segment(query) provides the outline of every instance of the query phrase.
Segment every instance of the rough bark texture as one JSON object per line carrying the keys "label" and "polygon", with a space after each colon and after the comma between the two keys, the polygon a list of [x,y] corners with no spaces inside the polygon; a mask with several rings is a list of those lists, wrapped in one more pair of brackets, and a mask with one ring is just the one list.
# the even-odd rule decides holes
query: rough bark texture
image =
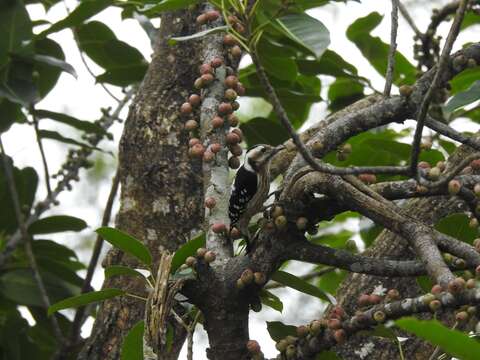
{"label": "rough bark texture", "polygon": [[[415,278],[382,277],[357,274],[349,274],[342,283],[337,292],[337,299],[347,312],[353,314],[358,306],[356,301],[362,293],[372,293],[375,286],[380,285],[387,289],[396,288],[403,297],[413,297],[421,295],[423,291],[418,284]],[[397,343],[385,338],[366,335],[358,335],[351,338],[344,344],[334,349],[343,359],[399,359],[399,351]],[[407,201],[404,208],[407,213],[414,214],[416,218],[427,224],[434,224],[444,217],[457,212],[469,211],[467,205],[456,197],[442,197],[438,196],[425,199],[415,199]],[[364,254],[369,256],[396,259],[414,259],[415,256],[404,239],[388,231],[383,231],[377,238],[375,242]],[[425,360],[429,359],[434,349],[430,344],[415,338],[411,338],[402,345],[405,359]],[[453,325],[453,312],[442,312],[436,316],[449,326]],[[452,164],[468,154],[469,150],[463,147],[451,159]],[[428,313],[419,318],[432,318]],[[409,336],[404,333],[400,336]]]}
{"label": "rough bark texture", "polygon": [[[161,26],[152,61],[145,78],[131,107],[120,144],[121,206],[116,223],[118,228],[140,239],[148,246],[154,257],[154,263],[158,261],[160,251],[167,250],[172,252],[201,228],[203,219],[203,188],[200,161],[188,158],[188,133],[182,128],[186,119],[181,118],[178,109],[188,96],[198,67],[195,47],[187,42],[172,46],[167,45],[168,37],[186,35],[195,32],[195,11],[165,13],[161,20]],[[92,333],[80,355],[79,359],[119,359],[122,339],[133,325],[144,317],[144,302],[127,297],[122,297],[104,302],[98,312]],[[118,287],[135,294],[145,296],[145,284],[135,278],[117,277],[105,281],[103,288]],[[111,249],[104,261],[104,267],[116,264],[138,266],[134,260],[117,249]],[[162,359],[175,359],[184,341],[177,341],[171,354],[162,355]],[[183,338],[181,327],[177,326],[179,338]]]}

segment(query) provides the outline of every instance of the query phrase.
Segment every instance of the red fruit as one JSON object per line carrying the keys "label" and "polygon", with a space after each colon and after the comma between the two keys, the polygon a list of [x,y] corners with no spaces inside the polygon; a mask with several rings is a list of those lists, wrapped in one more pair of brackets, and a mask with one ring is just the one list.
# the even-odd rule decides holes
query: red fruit
{"label": "red fruit", "polygon": [[230,232],[230,237],[235,240],[236,239],[240,238],[241,236],[241,234],[239,230],[237,229],[239,228],[233,227]]}
{"label": "red fruit", "polygon": [[195,145],[200,143],[200,140],[197,138],[191,138],[189,141],[189,147],[193,147]]}
{"label": "red fruit", "polygon": [[370,296],[367,294],[362,294],[361,296],[360,294],[358,301],[358,305],[361,307],[369,306],[371,304],[370,301]]}
{"label": "red fruit", "polygon": [[192,113],[193,109],[192,105],[190,103],[186,102],[181,105],[180,110],[181,114],[186,115],[188,115]]}
{"label": "red fruit", "polygon": [[359,175],[358,176],[359,180],[360,180],[366,184],[372,184],[376,182],[376,176],[373,174],[361,174]]}
{"label": "red fruit", "polygon": [[228,34],[226,36],[225,34],[223,41],[224,45],[228,46],[232,46],[236,44],[237,42],[235,38],[232,35]]}
{"label": "red fruit", "polygon": [[230,145],[234,145],[239,143],[241,139],[240,138],[236,133],[231,132],[226,135],[226,143]]}
{"label": "red fruit", "polygon": [[307,326],[301,325],[302,326],[298,326],[296,330],[297,336],[301,338],[307,336],[309,332],[309,330]]}
{"label": "red fruit", "polygon": [[464,279],[460,277],[457,277],[457,278],[449,282],[448,287],[448,291],[453,294],[456,294],[462,291],[465,287],[465,283],[466,283]]}
{"label": "red fruit", "polygon": [[188,101],[193,107],[199,106],[201,102],[201,98],[200,96],[196,94],[191,94]]}
{"label": "red fruit", "polygon": [[476,267],[475,272],[478,277],[480,274],[480,265]]}
{"label": "red fruit", "polygon": [[387,297],[388,297],[392,300],[396,300],[400,299],[400,295],[398,290],[396,289],[390,289],[387,293]]}
{"label": "red fruit", "polygon": [[229,103],[222,103],[218,106],[218,110],[219,114],[224,115],[232,113],[233,111],[232,105]]}
{"label": "red fruit", "polygon": [[213,74],[213,69],[211,65],[209,64],[202,64],[199,69],[201,75],[202,74]]}
{"label": "red fruit", "polygon": [[242,55],[242,51],[240,47],[237,45],[236,45],[231,48],[231,53],[234,58],[239,59],[240,59]]}
{"label": "red fruit", "polygon": [[241,142],[243,139],[243,131],[242,133],[241,129],[235,128],[237,129],[232,129],[232,131],[231,132],[237,135],[238,135],[239,139],[240,138],[239,142]]}
{"label": "red fruit", "polygon": [[245,33],[245,28],[242,24],[237,22],[233,26],[236,31],[241,34]]}
{"label": "red fruit", "polygon": [[215,154],[221,151],[222,147],[221,144],[217,143],[214,143],[210,145],[210,150]]}
{"label": "red fruit", "polygon": [[330,319],[327,321],[327,325],[331,330],[340,329],[341,327],[341,321],[339,319],[333,318],[334,319]]}
{"label": "red fruit", "polygon": [[[238,79],[237,77],[233,75],[230,75],[225,78],[225,82],[224,82],[227,87],[232,88],[236,88],[238,84]],[[238,93],[238,88],[237,91]]]}
{"label": "red fruit", "polygon": [[202,144],[198,143],[196,144],[190,148],[190,152],[193,157],[198,157],[198,158],[202,157],[205,151],[204,147]]}
{"label": "red fruit", "polygon": [[207,251],[205,254],[204,259],[206,263],[210,263],[216,260],[216,254],[212,251]]}
{"label": "red fruit", "polygon": [[345,312],[341,306],[337,305],[332,310],[332,311],[331,315],[337,318],[337,319],[341,319],[345,316]]}
{"label": "red fruit", "polygon": [[428,162],[422,161],[418,163],[418,168],[427,169],[431,168],[431,166]]}
{"label": "red fruit", "polygon": [[461,184],[458,180],[451,180],[448,184],[448,190],[449,194],[454,195],[458,194],[460,190],[462,185]]}
{"label": "red fruit", "polygon": [[[236,169],[240,167],[240,160],[235,156],[231,156],[228,162],[229,163],[229,167],[233,169]],[[479,267],[479,274],[480,272],[480,265]]]}
{"label": "red fruit", "polygon": [[236,87],[236,91],[239,96],[244,96],[246,91],[245,88],[242,83],[238,82]]}
{"label": "red fruit", "polygon": [[382,297],[378,295],[374,294],[370,294],[369,296],[369,300],[371,304],[378,304],[382,301]]}
{"label": "red fruit", "polygon": [[196,79],[194,83],[194,87],[197,89],[200,89],[204,87],[203,79],[200,77]]}
{"label": "red fruit", "polygon": [[207,11],[205,14],[207,17],[207,21],[213,21],[217,20],[220,16],[220,13],[218,11],[214,10],[209,10],[211,11]]}
{"label": "red fruit", "polygon": [[196,265],[197,261],[196,257],[190,256],[186,258],[185,263],[186,265],[190,267],[194,267]]}
{"label": "red fruit", "polygon": [[215,158],[215,154],[210,150],[208,149],[204,152],[203,156],[203,160],[206,162],[210,162]]}
{"label": "red fruit", "polygon": [[198,248],[196,252],[196,253],[199,258],[203,258],[207,252],[207,249],[205,248]]}
{"label": "red fruit", "polygon": [[233,101],[237,98],[237,94],[234,90],[230,88],[225,91],[224,97],[229,101]]}
{"label": "red fruit", "polygon": [[219,116],[215,116],[212,120],[212,124],[213,128],[219,128],[223,127],[224,123],[224,119],[223,118]]}
{"label": "red fruit", "polygon": [[246,284],[251,284],[254,280],[254,275],[252,270],[248,268],[242,272],[241,277],[242,281]]}
{"label": "red fruit", "polygon": [[345,342],[346,338],[346,334],[345,330],[341,329],[334,331],[334,335],[335,341],[339,344],[341,344]]}
{"label": "red fruit", "polygon": [[480,170],[480,159],[477,159],[473,160],[470,164],[471,168],[476,171],[479,170]]}
{"label": "red fruit", "polygon": [[208,73],[207,74],[203,74],[201,77],[202,83],[203,85],[207,85],[214,81],[214,76],[212,74]]}
{"label": "red fruit", "polygon": [[443,288],[438,284],[436,284],[432,287],[431,292],[432,294],[437,295],[441,293],[442,291],[443,293]]}
{"label": "red fruit", "polygon": [[211,65],[213,68],[217,68],[220,67],[223,63],[223,62],[222,58],[218,57],[216,57],[211,61]]}
{"label": "red fruit", "polygon": [[240,145],[236,144],[231,146],[230,145],[229,149],[232,154],[232,155],[237,157],[242,155],[243,151],[243,150]]}
{"label": "red fruit", "polygon": [[223,223],[216,223],[212,225],[211,228],[214,233],[222,233],[226,231],[226,225]]}
{"label": "red fruit", "polygon": [[202,14],[197,17],[196,22],[198,25],[202,25],[206,23],[208,20],[208,18],[206,14]]}
{"label": "red fruit", "polygon": [[265,284],[267,280],[265,274],[261,272],[255,272],[254,275],[254,281],[256,284],[261,286]]}
{"label": "red fruit", "polygon": [[246,345],[248,352],[252,354],[256,354],[260,353],[260,346],[258,342],[254,340],[249,340]]}
{"label": "red fruit", "polygon": [[233,114],[231,114],[227,116],[229,123],[230,126],[234,127],[238,125],[239,124],[239,120],[237,116]]}
{"label": "red fruit", "polygon": [[192,131],[198,128],[198,124],[197,121],[193,120],[188,120],[185,124],[185,129],[189,131]]}

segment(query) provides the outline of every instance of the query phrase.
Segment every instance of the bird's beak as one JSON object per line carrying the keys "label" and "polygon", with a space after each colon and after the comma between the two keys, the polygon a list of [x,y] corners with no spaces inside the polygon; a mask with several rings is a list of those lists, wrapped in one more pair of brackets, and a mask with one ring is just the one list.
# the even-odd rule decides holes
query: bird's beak
{"label": "bird's beak", "polygon": [[270,159],[274,156],[279,152],[284,149],[285,149],[285,146],[284,145],[280,145],[276,147],[272,149],[272,150],[268,157],[268,161]]}

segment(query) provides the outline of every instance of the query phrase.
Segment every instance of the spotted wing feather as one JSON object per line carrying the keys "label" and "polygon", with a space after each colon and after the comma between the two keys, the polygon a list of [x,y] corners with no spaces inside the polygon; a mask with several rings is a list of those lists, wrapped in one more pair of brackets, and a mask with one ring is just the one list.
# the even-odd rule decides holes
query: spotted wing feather
{"label": "spotted wing feather", "polygon": [[236,175],[232,189],[229,205],[229,216],[231,224],[234,225],[239,221],[240,217],[246,210],[249,202],[255,194],[257,190],[257,175],[254,173],[247,170],[242,165],[239,169]]}

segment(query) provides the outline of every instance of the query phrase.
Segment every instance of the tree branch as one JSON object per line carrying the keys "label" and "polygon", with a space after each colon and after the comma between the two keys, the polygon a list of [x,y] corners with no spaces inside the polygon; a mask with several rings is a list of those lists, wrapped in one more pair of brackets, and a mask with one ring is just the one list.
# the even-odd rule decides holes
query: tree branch
{"label": "tree branch", "polygon": [[[49,297],[42,278],[34,255],[31,243],[31,237],[28,231],[28,226],[25,221],[24,217],[22,213],[21,206],[16,186],[13,175],[13,168],[10,162],[9,163],[0,135],[0,148],[6,180],[8,185],[16,217],[22,240],[25,242],[25,252],[34,276],[35,284],[36,282],[46,313],[51,304]],[[55,315],[50,317],[50,319],[55,336],[60,344],[64,342],[64,338]]]}
{"label": "tree branch", "polygon": [[388,58],[386,77],[385,85],[383,95],[386,97],[390,96],[391,89],[393,81],[394,70],[395,66],[395,58],[397,45],[396,41],[398,28],[398,14],[399,0],[391,0],[392,5],[391,16],[391,31],[390,44]]}
{"label": "tree branch", "polygon": [[453,44],[457,37],[462,23],[468,1],[466,0],[461,0],[460,4],[457,10],[455,18],[448,35],[440,58],[437,67],[435,74],[429,88],[424,96],[418,111],[416,129],[414,134],[413,145],[411,156],[410,167],[411,173],[418,177],[418,159],[420,151],[420,145],[425,121],[428,111],[430,103],[432,100],[434,93],[440,85],[442,80],[444,70],[448,65],[450,54]]}

